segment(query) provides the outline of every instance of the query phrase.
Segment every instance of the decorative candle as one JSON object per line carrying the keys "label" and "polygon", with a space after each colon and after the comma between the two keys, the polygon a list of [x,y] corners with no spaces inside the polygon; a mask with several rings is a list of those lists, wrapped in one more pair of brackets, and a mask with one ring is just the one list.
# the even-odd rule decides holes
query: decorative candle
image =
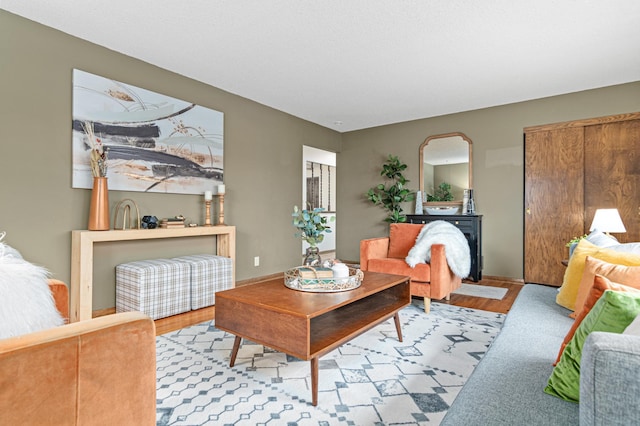
{"label": "decorative candle", "polygon": [[225,194],[225,185],[223,184],[221,184],[217,186],[217,192],[220,196],[221,195]]}
{"label": "decorative candle", "polygon": [[349,276],[349,269],[347,265],[343,263],[335,263],[332,268],[334,278],[348,278]]}
{"label": "decorative candle", "polygon": [[212,191],[205,191],[204,196],[205,201],[211,201],[212,199]]}

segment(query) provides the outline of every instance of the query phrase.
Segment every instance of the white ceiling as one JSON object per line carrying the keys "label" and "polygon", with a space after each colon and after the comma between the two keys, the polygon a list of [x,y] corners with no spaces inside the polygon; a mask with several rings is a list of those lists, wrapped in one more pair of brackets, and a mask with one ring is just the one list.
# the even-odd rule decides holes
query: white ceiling
{"label": "white ceiling", "polygon": [[0,8],[97,44],[341,132],[556,95],[640,80],[640,0],[269,0],[134,0],[0,0]]}

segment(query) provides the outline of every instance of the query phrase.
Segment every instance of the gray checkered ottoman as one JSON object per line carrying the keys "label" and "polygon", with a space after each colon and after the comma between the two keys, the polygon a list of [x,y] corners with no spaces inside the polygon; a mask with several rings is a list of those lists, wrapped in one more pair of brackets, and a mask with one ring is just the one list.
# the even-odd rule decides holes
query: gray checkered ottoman
{"label": "gray checkered ottoman", "polygon": [[149,260],[132,262],[116,265],[116,312],[135,311],[143,312],[154,320],[186,312],[191,310],[190,276],[191,272],[189,264],[171,259],[155,259]]}
{"label": "gray checkered ottoman", "polygon": [[231,258],[206,254],[177,257],[172,260],[184,262],[190,265],[191,271],[191,309],[199,309],[205,307],[211,306],[215,304],[215,292],[232,288],[233,286],[233,266]]}

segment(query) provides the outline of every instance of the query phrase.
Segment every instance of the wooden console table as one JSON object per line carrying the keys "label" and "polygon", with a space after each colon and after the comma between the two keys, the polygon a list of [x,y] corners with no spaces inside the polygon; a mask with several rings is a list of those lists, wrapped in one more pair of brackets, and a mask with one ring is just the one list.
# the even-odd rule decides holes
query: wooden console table
{"label": "wooden console table", "polygon": [[125,241],[206,236],[216,236],[216,250],[214,254],[231,258],[233,262],[233,282],[235,282],[235,237],[236,231],[235,226],[226,226],[196,227],[189,227],[174,229],[139,229],[100,231],[72,230],[71,278],[70,289],[70,321],[74,322],[92,319],[93,269],[93,260],[94,244],[102,242]]}

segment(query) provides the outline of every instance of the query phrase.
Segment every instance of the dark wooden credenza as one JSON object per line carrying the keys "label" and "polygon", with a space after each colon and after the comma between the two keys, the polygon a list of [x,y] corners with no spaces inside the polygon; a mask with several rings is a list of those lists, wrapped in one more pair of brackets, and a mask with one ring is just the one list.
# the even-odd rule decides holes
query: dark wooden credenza
{"label": "dark wooden credenza", "polygon": [[471,259],[471,269],[469,278],[476,282],[482,279],[483,258],[482,253],[482,215],[407,215],[407,222],[417,224],[426,224],[438,220],[444,220],[454,225],[463,232],[469,243]]}

